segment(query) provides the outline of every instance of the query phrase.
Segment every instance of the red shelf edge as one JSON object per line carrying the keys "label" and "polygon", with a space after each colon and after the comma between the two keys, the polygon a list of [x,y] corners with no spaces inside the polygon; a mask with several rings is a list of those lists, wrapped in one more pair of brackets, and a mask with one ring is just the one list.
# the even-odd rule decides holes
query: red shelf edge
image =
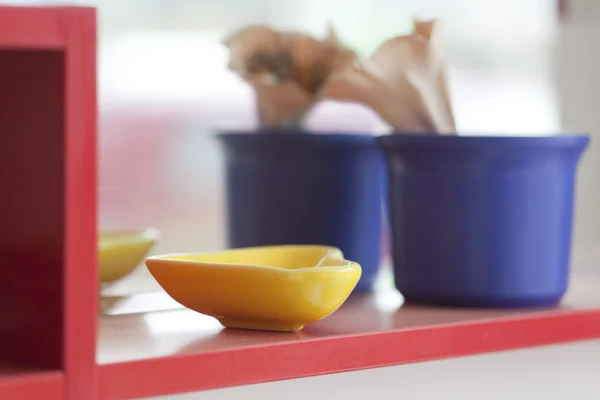
{"label": "red shelf edge", "polygon": [[493,320],[444,325],[426,328],[408,329],[268,345],[218,352],[195,354],[103,365],[98,365],[99,398],[105,400],[130,399],[243,385],[419,362],[576,341],[600,337],[600,309],[580,311],[554,311],[539,314]]}
{"label": "red shelf edge", "polygon": [[[96,145],[97,113],[96,62],[96,12],[95,8],[60,7],[61,17],[64,22],[66,54],[65,61],[67,76],[65,84],[66,109],[64,150],[65,158],[65,217],[64,292],[65,300],[64,361],[66,376],[65,397],[70,400],[94,400],[96,396],[96,368],[95,363],[98,299],[97,290],[99,286],[96,266],[97,258],[96,254],[97,174]],[[91,268],[81,268],[82,264]]]}
{"label": "red shelf edge", "polygon": [[66,39],[60,12],[63,8],[51,7],[26,7],[0,6],[0,48],[50,49],[65,48]]}
{"label": "red shelf edge", "polygon": [[64,399],[64,380],[63,373],[59,372],[22,372],[15,374],[5,375],[0,371],[0,399],[39,400],[39,399],[50,400],[60,400]]}

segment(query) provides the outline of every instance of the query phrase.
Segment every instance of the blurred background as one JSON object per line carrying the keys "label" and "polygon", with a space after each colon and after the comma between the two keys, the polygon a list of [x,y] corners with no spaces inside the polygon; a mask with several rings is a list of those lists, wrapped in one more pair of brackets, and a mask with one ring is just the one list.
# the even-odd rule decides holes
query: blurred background
{"label": "blurred background", "polygon": [[[600,63],[593,59],[593,41],[599,37],[593,22],[600,21],[600,8],[594,0],[355,0],[351,2],[339,0],[160,0],[30,1],[2,1],[1,3],[24,4],[72,4],[97,6],[99,15],[99,54],[100,228],[107,229],[155,226],[164,236],[154,253],[215,250],[225,246],[224,197],[221,179],[221,157],[212,136],[219,128],[255,126],[254,96],[247,86],[226,69],[227,53],[219,41],[227,34],[247,24],[268,24],[324,36],[328,23],[332,23],[342,41],[366,57],[386,38],[408,31],[413,17],[444,19],[451,92],[460,134],[499,134],[540,135],[566,130],[583,130],[592,132],[600,125],[595,110],[593,83],[600,83],[594,74]],[[596,181],[599,157],[594,145],[587,155],[581,178],[575,253],[576,268],[589,268],[600,235]],[[349,104],[323,103],[310,115],[309,126],[316,129],[376,130],[381,122],[368,110]]]}

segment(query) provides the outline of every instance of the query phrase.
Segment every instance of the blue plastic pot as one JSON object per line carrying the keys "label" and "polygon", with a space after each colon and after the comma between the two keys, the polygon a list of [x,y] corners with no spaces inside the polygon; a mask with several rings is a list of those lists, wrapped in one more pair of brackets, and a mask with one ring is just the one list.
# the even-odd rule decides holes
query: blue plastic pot
{"label": "blue plastic pot", "polygon": [[381,254],[382,216],[382,204],[385,167],[382,154],[374,136],[368,135],[289,132],[259,133],[222,133],[218,138],[224,150],[227,198],[228,242],[230,247],[241,247],[286,244],[314,244],[335,246],[342,250],[346,258],[357,262],[362,266],[363,274],[356,290],[367,290],[371,288],[379,267]]}
{"label": "blue plastic pot", "polygon": [[389,166],[389,188],[395,279],[396,285],[407,301],[447,306],[506,307],[545,306],[558,303],[567,289],[571,244],[575,177],[579,159],[590,139],[584,135],[537,137],[483,137],[392,135],[379,138]]}

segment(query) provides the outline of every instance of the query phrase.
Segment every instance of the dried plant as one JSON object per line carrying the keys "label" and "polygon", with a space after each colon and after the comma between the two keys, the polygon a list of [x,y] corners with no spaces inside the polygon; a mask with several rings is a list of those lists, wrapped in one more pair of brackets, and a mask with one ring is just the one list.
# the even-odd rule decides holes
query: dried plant
{"label": "dried plant", "polygon": [[454,117],[447,86],[445,59],[442,50],[436,21],[414,21],[414,32],[409,35],[395,37],[385,42],[359,67],[349,67],[338,71],[330,77],[322,93],[324,98],[362,103],[370,107],[398,133],[407,132],[452,133],[456,131]]}
{"label": "dried plant", "polygon": [[224,41],[230,52],[229,68],[251,84],[255,90],[260,123],[263,128],[299,127],[311,107],[321,99],[358,102],[369,106],[397,132],[453,133],[456,129],[447,86],[445,59],[442,49],[437,21],[414,21],[414,32],[409,35],[395,37],[383,43],[370,58],[359,64],[355,53],[342,45],[331,28],[326,38],[318,39],[297,32],[279,31],[263,26],[252,26],[241,29]]}
{"label": "dried plant", "polygon": [[321,40],[295,32],[279,31],[263,26],[250,26],[237,31],[223,42],[230,50],[229,68],[251,84],[255,88],[260,121],[262,127],[296,127],[300,125],[307,112],[320,98],[320,92],[332,74],[355,62],[356,56],[354,52],[342,46],[331,29],[326,38]]}

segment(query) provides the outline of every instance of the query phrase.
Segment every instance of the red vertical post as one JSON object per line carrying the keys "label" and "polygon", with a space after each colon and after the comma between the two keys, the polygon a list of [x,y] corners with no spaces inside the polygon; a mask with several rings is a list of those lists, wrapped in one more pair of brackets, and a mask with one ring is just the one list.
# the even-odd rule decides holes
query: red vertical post
{"label": "red vertical post", "polygon": [[96,241],[96,204],[97,200],[96,165],[97,98],[96,89],[96,33],[95,10],[91,9],[64,8],[66,35],[65,65],[66,123],[64,150],[65,154],[65,212],[64,309],[65,313],[64,364],[66,375],[66,400],[92,400],[97,397],[95,360],[97,328],[99,287],[97,270]]}

